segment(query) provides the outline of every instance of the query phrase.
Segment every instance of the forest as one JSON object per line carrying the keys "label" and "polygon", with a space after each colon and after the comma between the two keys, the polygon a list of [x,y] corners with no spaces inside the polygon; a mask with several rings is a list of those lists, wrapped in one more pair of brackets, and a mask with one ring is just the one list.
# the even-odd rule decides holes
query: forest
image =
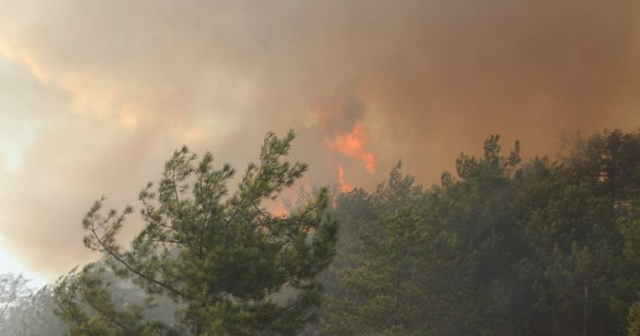
{"label": "forest", "polygon": [[[22,274],[0,275],[0,335],[198,336],[211,335],[397,336],[530,335],[640,336],[640,131],[605,130],[592,135],[567,137],[558,147],[559,155],[521,158],[519,143],[504,145],[496,134],[485,140],[483,156],[459,155],[453,172],[444,172],[439,183],[425,187],[403,171],[401,161],[375,190],[354,189],[348,192],[322,187],[303,188],[288,204],[286,215],[272,214],[266,202],[276,200],[304,174],[308,165],[286,161],[291,147],[295,145],[293,132],[281,137],[269,133],[265,138],[258,162],[249,164],[239,177],[232,166],[216,163],[210,153],[198,155],[183,147],[168,160],[158,183],[151,183],[139,193],[139,202],[121,210],[106,209],[109,200],[99,199],[77,226],[85,232],[84,246],[103,255],[99,261],[73,270],[53,284],[36,290]],[[145,225],[129,244],[118,236],[130,216],[139,216]]]}

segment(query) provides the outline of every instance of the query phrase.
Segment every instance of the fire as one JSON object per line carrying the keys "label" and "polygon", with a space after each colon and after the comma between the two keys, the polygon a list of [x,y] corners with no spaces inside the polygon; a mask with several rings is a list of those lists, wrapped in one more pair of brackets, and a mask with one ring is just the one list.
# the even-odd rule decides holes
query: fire
{"label": "fire", "polygon": [[283,199],[278,199],[274,200],[269,200],[264,203],[264,208],[271,216],[278,217],[285,217],[289,215],[289,213],[284,204],[282,200]]}
{"label": "fire", "polygon": [[340,164],[337,169],[338,177],[338,185],[341,191],[343,192],[347,192],[353,189],[353,187],[345,180],[345,176],[344,167]]}
{"label": "fire", "polygon": [[284,205],[281,201],[278,201],[271,210],[271,212],[274,216],[279,217],[285,217],[289,214]]}
{"label": "fire", "polygon": [[364,129],[362,123],[358,122],[354,124],[354,125],[351,131],[347,133],[339,133],[335,135],[335,141],[326,140],[329,149],[337,151],[346,156],[353,157],[359,160],[370,174],[374,174],[376,169],[376,160],[375,155],[365,149],[365,142]]}
{"label": "fire", "polygon": [[[350,94],[338,93],[334,98],[326,99],[312,107],[320,131],[323,136],[325,144],[328,150],[345,157],[356,159],[365,169],[370,174],[375,174],[376,170],[376,157],[367,147],[366,129],[362,123],[365,113],[365,106],[359,98]],[[353,186],[348,182],[345,176],[345,167],[341,164],[337,162],[337,172],[338,186],[341,191],[346,192],[352,190]],[[336,164],[335,160],[331,160],[334,165]]]}

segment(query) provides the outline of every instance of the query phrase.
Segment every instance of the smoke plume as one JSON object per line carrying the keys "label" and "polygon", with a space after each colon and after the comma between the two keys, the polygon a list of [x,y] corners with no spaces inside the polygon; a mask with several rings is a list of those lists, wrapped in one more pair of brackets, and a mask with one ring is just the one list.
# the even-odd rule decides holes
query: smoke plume
{"label": "smoke plume", "polygon": [[93,259],[82,247],[80,219],[94,199],[107,194],[113,207],[135,201],[138,189],[158,177],[164,160],[183,143],[197,151],[212,150],[218,163],[230,161],[240,168],[257,157],[262,137],[269,129],[281,134],[294,127],[298,134],[292,158],[311,164],[305,182],[340,184],[343,190],[359,187],[370,188],[383,179],[397,160],[424,184],[436,183],[442,170],[450,170],[460,150],[477,155],[486,136],[499,132],[507,142],[522,140],[524,155],[553,154],[561,132],[590,132],[604,128],[634,129],[639,125],[640,59],[640,1],[508,0],[405,0],[289,1],[61,0],[57,1],[5,0],[0,5],[0,161],[3,165],[0,180],[0,234],[8,250],[33,269],[54,277],[75,265]]}

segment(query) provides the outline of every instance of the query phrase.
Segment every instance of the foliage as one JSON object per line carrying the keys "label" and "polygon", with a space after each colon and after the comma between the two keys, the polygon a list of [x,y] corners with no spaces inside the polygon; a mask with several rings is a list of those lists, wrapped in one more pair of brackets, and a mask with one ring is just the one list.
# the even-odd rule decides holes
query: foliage
{"label": "foliage", "polygon": [[[71,323],[70,335],[296,335],[400,335],[640,335],[640,132],[605,131],[586,138],[577,137],[566,143],[565,151],[557,160],[537,157],[521,163],[519,143],[506,155],[502,153],[498,135],[486,140],[482,157],[463,155],[456,161],[456,174],[444,173],[440,184],[427,187],[416,184],[413,177],[403,174],[399,163],[386,181],[371,192],[359,189],[344,193],[317,188],[301,195],[286,217],[272,216],[261,207],[262,200],[276,197],[281,189],[290,185],[307,167],[280,163],[278,156],[285,155],[292,136],[281,140],[268,135],[259,165],[250,165],[237,190],[229,197],[225,186],[234,171],[228,166],[213,170],[208,153],[200,161],[185,149],[176,153],[167,165],[157,192],[151,186],[140,193],[146,226],[127,251],[116,243],[115,237],[129,211],[101,214],[99,201],[86,217],[87,246],[105,253],[104,263],[92,264],[60,281],[55,294],[62,316]],[[326,305],[318,310],[320,283],[330,294]],[[323,322],[303,328],[317,312]],[[163,316],[153,313],[155,303],[164,312]],[[178,315],[167,319],[167,307]],[[340,232],[330,218],[342,223]],[[126,288],[134,285],[141,287],[135,292]],[[113,281],[114,274],[126,280]]]}
{"label": "foliage", "polygon": [[[150,183],[140,194],[144,227],[127,250],[119,245],[116,238],[132,208],[128,207],[121,212],[113,210],[102,213],[104,199],[96,202],[84,219],[83,226],[87,233],[83,243],[89,248],[103,253],[107,267],[90,265],[58,282],[56,293],[59,313],[71,326],[70,335],[294,335],[311,320],[320,301],[321,286],[316,276],[329,265],[335,251],[337,224],[325,214],[328,203],[326,191],[322,190],[316,198],[297,211],[282,217],[270,215],[263,207],[263,201],[276,198],[283,189],[292,185],[307,169],[306,164],[282,162],[282,158],[287,155],[294,136],[291,132],[281,139],[270,133],[265,139],[258,164],[249,164],[235,191],[230,196],[227,185],[236,172],[229,164],[214,169],[212,155],[208,153],[199,159],[186,148],[177,151],[167,163],[156,191]],[[120,305],[114,301],[102,276],[107,270],[142,287],[147,296],[139,302]],[[175,325],[145,318],[144,311],[150,308],[156,295],[166,295],[178,305]],[[293,293],[290,299],[278,303],[274,298],[283,291]]]}
{"label": "foliage", "polygon": [[[637,293],[640,287],[640,132],[605,131],[588,139],[578,138],[567,146],[568,152],[556,161],[537,157],[522,165],[518,142],[508,155],[502,155],[498,136],[492,136],[484,144],[484,155],[478,158],[462,154],[456,163],[457,177],[445,172],[441,184],[427,188],[416,185],[411,177],[403,176],[398,167],[392,171],[389,182],[372,193],[357,191],[345,197],[356,197],[369,206],[343,217],[341,237],[354,240],[355,244],[340,245],[339,260],[349,260],[335,265],[328,279],[338,285],[330,287],[332,295],[326,308],[326,332],[332,335],[467,335],[623,335],[637,325]],[[343,204],[338,201],[335,213],[341,213]],[[356,237],[344,233],[359,231]]]}
{"label": "foliage", "polygon": [[634,303],[629,312],[629,323],[628,336],[640,336],[640,300],[638,300],[638,301]]}
{"label": "foliage", "polygon": [[5,274],[0,277],[0,302],[2,302],[3,312],[0,321],[0,335],[7,336],[30,336],[35,335],[62,336],[66,329],[64,323],[53,313],[55,306],[53,299],[53,291],[51,286],[46,286],[38,290],[29,286],[29,280],[21,275]]}
{"label": "foliage", "polygon": [[0,274],[0,322],[4,320],[8,317],[8,313],[10,309],[28,296],[30,291],[27,285],[29,281],[22,275],[17,275],[12,273]]}

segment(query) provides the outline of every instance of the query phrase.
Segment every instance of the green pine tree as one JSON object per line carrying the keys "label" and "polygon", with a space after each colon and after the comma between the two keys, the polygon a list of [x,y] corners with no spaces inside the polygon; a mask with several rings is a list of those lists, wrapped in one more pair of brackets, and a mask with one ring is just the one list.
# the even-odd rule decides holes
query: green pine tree
{"label": "green pine tree", "polygon": [[[61,280],[56,290],[59,313],[71,326],[70,335],[195,335],[295,335],[313,318],[321,300],[321,286],[316,276],[329,265],[335,252],[338,224],[326,215],[328,202],[326,190],[322,189],[314,200],[286,216],[274,216],[265,210],[263,201],[276,198],[284,188],[290,187],[308,169],[305,164],[284,162],[295,134],[291,133],[280,139],[270,132],[265,139],[258,164],[249,164],[235,191],[230,196],[227,185],[236,172],[230,165],[214,168],[212,155],[208,153],[199,159],[186,148],[177,151],[167,163],[157,189],[150,183],[140,194],[144,227],[128,249],[120,246],[116,238],[133,208],[127,207],[122,213],[114,210],[102,213],[104,199],[96,202],[84,219],[83,226],[87,233],[84,242],[88,248],[104,253],[105,264],[93,264]],[[137,302],[120,304],[111,296],[102,274],[107,271],[130,280],[149,296]],[[175,325],[145,318],[145,311],[152,307],[154,295],[166,295],[178,305]]]}

